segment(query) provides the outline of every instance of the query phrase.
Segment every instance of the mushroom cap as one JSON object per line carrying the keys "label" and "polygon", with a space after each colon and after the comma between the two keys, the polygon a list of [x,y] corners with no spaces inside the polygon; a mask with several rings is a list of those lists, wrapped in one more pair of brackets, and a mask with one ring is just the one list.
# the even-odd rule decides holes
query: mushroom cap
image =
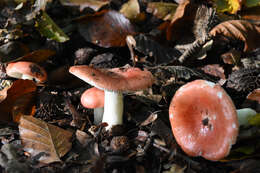
{"label": "mushroom cap", "polygon": [[87,90],[82,94],[81,99],[81,103],[84,107],[92,109],[103,107],[104,107],[104,91],[94,87],[92,88],[91,88]]}
{"label": "mushroom cap", "polygon": [[29,76],[33,79],[34,79],[38,82],[42,83],[46,81],[47,79],[47,74],[45,70],[43,68],[36,64],[31,62],[19,61],[21,62],[13,62],[8,64],[6,68],[6,72],[8,76],[21,79],[24,76]]}
{"label": "mushroom cap", "polygon": [[148,71],[147,70],[143,71],[138,68],[130,67],[125,67],[109,69],[96,69],[96,68],[85,65],[77,65],[79,66],[74,66],[70,67],[69,72],[83,80],[93,86],[100,89],[105,90],[121,92],[126,91],[132,91],[141,90],[149,87],[153,84],[154,78],[153,80],[153,75]]}
{"label": "mushroom cap", "polygon": [[236,142],[239,128],[236,109],[231,99],[222,87],[209,81],[201,80],[195,80],[195,81],[188,83],[177,90],[171,102],[169,110],[169,116],[173,133],[177,142],[186,153],[191,156],[201,156],[209,160],[217,161],[228,155],[232,145]]}

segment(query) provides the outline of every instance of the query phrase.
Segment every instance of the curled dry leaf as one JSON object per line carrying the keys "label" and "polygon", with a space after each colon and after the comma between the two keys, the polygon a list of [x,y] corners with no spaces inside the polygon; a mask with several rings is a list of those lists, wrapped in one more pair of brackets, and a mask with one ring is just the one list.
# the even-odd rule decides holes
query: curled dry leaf
{"label": "curled dry leaf", "polygon": [[145,10],[149,13],[151,13],[155,16],[160,19],[162,19],[166,21],[167,20],[172,20],[175,12],[177,8],[177,5],[174,3],[157,2],[149,2],[147,5],[147,9]]}
{"label": "curled dry leaf", "polygon": [[22,142],[25,151],[30,152],[31,156],[35,156],[44,151],[45,155],[41,156],[39,160],[40,162],[45,163],[59,162],[61,157],[65,155],[71,148],[72,144],[70,140],[71,140],[72,134],[70,131],[67,131],[58,127],[47,123],[41,120],[28,116],[22,116],[21,121],[20,119],[19,129],[20,135]]}
{"label": "curled dry leaf", "polygon": [[96,11],[97,11],[102,7],[110,3],[110,0],[60,0],[61,4],[65,6],[79,6],[80,10],[81,11],[82,11],[86,8],[88,7]]}
{"label": "curled dry leaf", "polygon": [[260,88],[254,90],[248,94],[247,99],[252,100],[258,101],[259,105],[260,103]]}
{"label": "curled dry leaf", "polygon": [[198,6],[197,4],[193,3],[192,3],[188,0],[184,2],[180,4],[179,4],[168,28],[167,27],[166,36],[167,40],[171,41],[175,41],[182,37],[190,31],[192,27],[194,19],[195,19],[196,13]]}
{"label": "curled dry leaf", "polygon": [[215,36],[213,37],[222,36],[229,38],[227,39],[239,40],[244,42],[244,52],[248,52],[260,47],[260,27],[249,22],[250,21],[240,20],[229,20],[231,21],[226,21],[221,23],[213,28],[210,32],[210,35]]}
{"label": "curled dry leaf", "polygon": [[130,0],[124,4],[123,5],[120,10],[120,14],[121,13],[127,18],[131,20],[133,20],[137,19],[140,13],[140,7],[138,1],[139,0]]}
{"label": "curled dry leaf", "polygon": [[[17,100],[21,98],[22,97],[26,94],[30,93],[34,93],[36,90],[36,85],[33,81],[29,80],[16,80],[8,90],[7,92],[7,96],[0,104],[0,111],[2,116],[1,116],[0,120],[9,121],[13,120],[12,119],[12,114],[14,107],[14,105],[19,105],[18,107],[21,108],[23,107],[27,109],[21,109],[23,110],[27,110],[27,111],[23,113],[26,113],[28,110],[33,109],[33,105],[30,99],[25,101],[19,102]],[[16,101],[18,102],[15,104]],[[18,112],[23,112],[21,111],[20,111]],[[28,105],[25,104],[30,104]]]}
{"label": "curled dry leaf", "polygon": [[122,14],[112,10],[103,10],[101,11],[96,13],[92,15],[87,15],[80,18],[76,20],[78,24],[78,29],[80,33],[85,39],[87,41],[105,48],[112,47],[118,47],[127,45],[125,40],[127,35],[134,35],[135,33],[134,28],[128,19]]}
{"label": "curled dry leaf", "polygon": [[17,60],[22,61],[27,61],[31,62],[38,63],[46,61],[49,57],[55,55],[56,52],[52,50],[48,49],[38,49],[40,50],[36,50],[27,54],[16,59],[12,61],[10,61],[8,62],[19,61]]}
{"label": "curled dry leaf", "polygon": [[36,93],[35,92],[31,92],[23,95],[16,100],[15,101],[13,105],[12,112],[12,117],[14,122],[19,123],[20,119],[22,115],[31,116],[33,116],[35,114],[36,110],[35,102],[36,97]]}
{"label": "curled dry leaf", "polygon": [[257,7],[248,8],[244,10],[241,11],[241,17],[244,19],[251,20],[260,21],[260,6],[255,6]]}

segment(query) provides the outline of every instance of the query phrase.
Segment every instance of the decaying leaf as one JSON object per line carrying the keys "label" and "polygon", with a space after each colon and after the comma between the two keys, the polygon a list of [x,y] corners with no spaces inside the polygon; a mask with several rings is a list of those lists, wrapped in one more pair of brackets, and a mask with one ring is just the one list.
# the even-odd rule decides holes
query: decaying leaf
{"label": "decaying leaf", "polygon": [[[26,94],[35,92],[36,90],[36,85],[33,81],[29,80],[16,80],[8,90],[6,99],[1,102],[0,104],[1,120],[10,121],[12,120],[12,112],[15,104],[14,104],[18,99],[22,97]],[[20,106],[23,107],[23,106],[28,108],[26,104],[32,103],[28,100],[28,102],[22,102]]]}
{"label": "decaying leaf", "polygon": [[39,161],[45,163],[59,162],[61,157],[65,155],[71,148],[72,144],[70,140],[71,140],[72,134],[70,131],[65,130],[53,125],[47,123],[41,120],[28,116],[24,116],[20,119],[19,130],[21,139],[24,146],[24,150],[30,153],[32,155],[30,156],[35,156],[40,153],[42,152],[46,153],[44,155],[40,157]]}
{"label": "decaying leaf", "polygon": [[86,8],[88,7],[96,11],[97,11],[104,6],[110,3],[110,0],[60,0],[61,4],[65,6],[79,6],[80,10],[81,11],[82,11]]}
{"label": "decaying leaf", "polygon": [[255,6],[257,7],[248,8],[244,10],[241,11],[241,17],[244,19],[249,20],[253,20],[257,21],[258,20],[259,22],[260,18],[260,6]]}
{"label": "decaying leaf", "polygon": [[[40,50],[36,50],[18,58],[12,61],[27,61],[31,62],[38,63],[46,61],[49,57],[55,55],[55,51],[48,49],[38,49]],[[10,62],[12,62],[11,60]]]}
{"label": "decaying leaf", "polygon": [[42,11],[41,15],[38,16],[36,21],[36,25],[35,26],[42,35],[50,39],[60,42],[64,42],[68,40],[69,40],[69,38],[59,27],[48,15],[46,12]]}
{"label": "decaying leaf", "polygon": [[193,26],[193,22],[195,18],[198,5],[187,0],[179,5],[177,8],[173,18],[167,30],[167,34],[166,36],[167,40],[171,41],[175,41],[177,40],[184,35],[190,32]]}
{"label": "decaying leaf", "polygon": [[11,41],[7,43],[0,46],[0,61],[3,63],[9,62],[15,60],[15,59],[28,53],[29,53],[29,48],[24,44],[20,42],[15,41]]}
{"label": "decaying leaf", "polygon": [[257,88],[260,88],[260,68],[251,68],[247,69],[243,69],[232,72],[228,79],[228,81],[227,86],[234,89],[238,91],[250,92]]}
{"label": "decaying leaf", "polygon": [[160,19],[162,19],[166,21],[167,20],[172,20],[172,19],[177,8],[177,5],[174,3],[158,2],[149,2],[147,5],[147,9],[145,10],[149,13],[151,13],[155,16]]}
{"label": "decaying leaf", "polygon": [[99,46],[108,48],[109,47],[118,47],[127,45],[125,40],[127,35],[134,35],[135,33],[134,28],[128,19],[124,17],[124,15],[115,11],[111,10],[103,10],[101,11],[96,13],[92,15],[87,15],[77,19],[78,25],[78,29],[81,35],[84,37],[86,41],[99,45]]}
{"label": "decaying leaf", "polygon": [[22,115],[31,116],[33,116],[35,114],[36,108],[35,104],[36,100],[36,94],[35,92],[31,92],[23,95],[16,100],[15,101],[13,105],[12,112],[12,117],[14,122],[19,123],[20,119]]}
{"label": "decaying leaf", "polygon": [[213,28],[210,32],[210,35],[215,36],[213,37],[222,36],[226,37],[229,39],[243,41],[244,43],[244,47],[243,51],[246,52],[248,52],[260,47],[260,27],[249,22],[250,21],[242,20],[229,20],[231,21],[226,21],[221,23]]}
{"label": "decaying leaf", "polygon": [[202,66],[202,70],[206,73],[220,78],[221,79],[226,79],[224,72],[223,66],[222,68],[219,64],[210,64],[208,65],[207,65],[203,67]]}
{"label": "decaying leaf", "polygon": [[120,14],[121,13],[127,18],[131,20],[133,20],[137,18],[140,13],[140,7],[138,1],[139,0],[129,0],[127,3],[123,4],[123,5],[120,10]]}
{"label": "decaying leaf", "polygon": [[161,44],[151,38],[143,34],[140,34],[135,37],[136,43],[136,45],[135,49],[136,49],[144,54],[149,56],[150,57],[154,57],[154,63],[160,64],[167,63],[177,60],[177,59],[181,54],[177,49],[168,47],[167,46],[159,45]]}
{"label": "decaying leaf", "polygon": [[145,126],[149,124],[154,122],[157,118],[158,116],[156,112],[154,113],[152,113],[146,120],[142,122],[140,126]]}
{"label": "decaying leaf", "polygon": [[258,101],[259,105],[260,103],[260,88],[258,88],[254,90],[248,94],[247,99],[252,100]]}
{"label": "decaying leaf", "polygon": [[11,87],[13,82],[10,80],[3,80],[5,79],[1,80],[0,85],[1,90],[0,91],[0,103],[4,100],[5,100],[7,96],[7,92],[10,87]]}

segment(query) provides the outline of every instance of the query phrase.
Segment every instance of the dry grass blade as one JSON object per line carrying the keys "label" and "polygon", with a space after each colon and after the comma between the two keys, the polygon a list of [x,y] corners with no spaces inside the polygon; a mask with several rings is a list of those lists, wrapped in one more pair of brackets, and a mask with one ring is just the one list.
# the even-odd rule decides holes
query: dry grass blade
{"label": "dry grass blade", "polygon": [[248,52],[253,50],[260,46],[260,27],[249,22],[250,21],[240,20],[230,20],[221,23],[215,27],[210,31],[210,35],[215,36],[219,36],[221,35],[228,38],[228,39],[239,40],[244,42],[244,52]]}
{"label": "dry grass blade", "polygon": [[72,145],[70,141],[72,136],[72,133],[70,132],[40,120],[29,116],[23,116],[20,121],[19,130],[21,139],[24,146],[24,150],[30,153],[32,155],[30,156],[35,156],[40,153],[42,152],[47,153],[41,157],[40,157],[39,161],[45,163],[57,162],[61,161],[60,157],[64,156],[71,148]]}

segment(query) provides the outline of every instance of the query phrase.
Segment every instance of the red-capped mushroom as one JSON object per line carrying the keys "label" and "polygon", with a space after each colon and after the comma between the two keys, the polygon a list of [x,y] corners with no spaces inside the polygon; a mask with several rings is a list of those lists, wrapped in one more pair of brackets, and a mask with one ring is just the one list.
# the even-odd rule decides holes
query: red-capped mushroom
{"label": "red-capped mushroom", "polygon": [[104,109],[104,98],[105,96],[104,91],[94,87],[93,88],[87,89],[81,96],[81,104],[85,107],[90,109],[94,109],[94,124],[99,124],[102,120]]}
{"label": "red-capped mushroom", "polygon": [[119,125],[123,123],[123,116],[122,118],[123,110],[123,97],[122,92],[127,91],[133,91],[145,89],[149,87],[153,84],[153,75],[148,71],[143,71],[138,68],[129,67],[125,67],[109,69],[96,69],[96,68],[84,65],[79,66],[74,66],[69,69],[70,73],[78,77],[93,86],[99,89],[104,90],[105,94],[104,111],[102,123],[103,122],[109,123],[107,129],[111,128],[114,125]]}
{"label": "red-capped mushroom", "polygon": [[23,79],[35,80],[37,82],[42,83],[46,81],[47,79],[47,74],[46,72],[43,68],[36,64],[31,62],[19,61],[21,62],[17,62],[9,63],[7,66],[6,71],[7,75],[14,78]]}
{"label": "red-capped mushroom", "polygon": [[231,99],[222,87],[214,83],[203,80],[195,80],[195,81],[188,83],[177,90],[171,102],[169,110],[169,116],[173,133],[177,142],[186,153],[191,156],[201,156],[209,160],[217,161],[228,155],[232,145],[235,144],[238,133],[239,127],[236,109]]}

